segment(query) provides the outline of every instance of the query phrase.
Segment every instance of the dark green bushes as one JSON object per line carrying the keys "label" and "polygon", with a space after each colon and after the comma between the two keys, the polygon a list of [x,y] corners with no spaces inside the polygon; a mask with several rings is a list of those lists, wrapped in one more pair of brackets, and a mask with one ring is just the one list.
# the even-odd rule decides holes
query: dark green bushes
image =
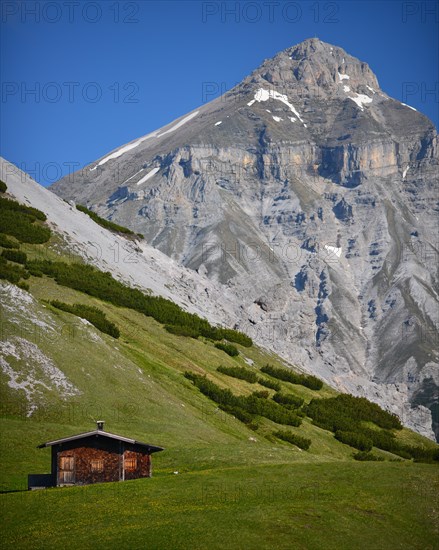
{"label": "dark green bushes", "polygon": [[239,420],[245,424],[251,424],[253,421],[253,416],[247,412],[242,408],[237,406],[223,405],[219,405],[220,409],[232,415]]}
{"label": "dark green bushes", "polygon": [[51,235],[50,229],[35,222],[37,221],[45,221],[46,217],[44,213],[34,208],[25,206],[15,201],[0,197],[0,232],[14,237],[21,242],[40,244],[48,241]]}
{"label": "dark green bushes", "polygon": [[23,252],[18,250],[8,249],[7,250],[3,250],[1,256],[7,260],[17,263],[24,264],[26,264],[27,259],[27,255]]}
{"label": "dark green bushes", "polygon": [[214,340],[223,339],[236,343],[245,347],[251,347],[253,342],[252,343],[252,339],[245,334],[239,331],[231,329],[223,328],[219,328],[215,327]]}
{"label": "dark green bushes", "polygon": [[19,281],[17,284],[18,287],[24,290],[29,291],[30,286],[29,285],[29,284],[24,281]]}
{"label": "dark green bushes", "polygon": [[268,399],[269,397],[269,392],[267,391],[261,390],[263,391],[258,391],[252,392],[252,395],[259,398]]}
{"label": "dark green bushes", "polygon": [[[89,265],[76,263],[53,262],[46,260],[35,260],[27,263],[29,271],[33,273],[42,273],[54,278],[58,284],[77,290],[119,306],[129,308],[151,317],[164,325],[184,327],[193,338],[195,333],[202,334],[206,331],[214,337],[222,335],[224,329],[211,326],[208,321],[196,315],[184,311],[176,304],[165,298],[147,295],[137,289],[130,288],[113,278],[109,272],[102,272]],[[237,340],[242,339],[242,334],[229,329],[228,336],[231,341],[235,335]]]}
{"label": "dark green bushes", "polygon": [[261,368],[261,372],[263,372],[275,378],[295,384],[299,384],[309,388],[313,390],[319,390],[323,387],[323,382],[315,376],[309,375],[305,375],[299,374],[287,369],[282,368],[278,368],[270,365],[266,365],[265,367]]}
{"label": "dark green bushes", "polygon": [[233,345],[232,344],[222,343],[217,343],[216,342],[215,347],[223,351],[229,355],[230,356],[237,356],[239,353],[238,349]]}
{"label": "dark green bushes", "polygon": [[298,426],[301,424],[301,420],[297,415],[274,402],[257,396],[253,394],[249,396],[236,396],[228,389],[223,389],[203,376],[197,375],[186,371],[185,377],[191,380],[198,389],[205,395],[217,403],[222,406],[236,407],[245,411],[251,415],[255,415],[262,416],[279,424]]}
{"label": "dark green bushes", "polygon": [[25,279],[29,278],[29,273],[22,267],[18,265],[9,264],[3,256],[0,256],[0,278],[8,281],[14,284],[18,284],[21,279]]}
{"label": "dark green bushes", "polygon": [[361,451],[370,451],[373,445],[372,441],[364,435],[360,433],[352,432],[345,432],[339,430],[335,432],[335,437],[336,439]]}
{"label": "dark green bushes", "polygon": [[372,453],[363,451],[359,451],[353,455],[353,458],[358,461],[384,461],[384,457],[379,456],[375,455]]}
{"label": "dark green bushes", "polygon": [[170,333],[179,336],[190,337],[196,339],[200,335],[198,331],[195,329],[188,327],[181,326],[175,325],[165,325],[164,328]]}
{"label": "dark green bushes", "polygon": [[[76,208],[80,211],[86,214],[96,223],[101,226],[114,232],[120,233],[132,236],[137,235],[133,231],[123,226],[117,224],[101,217],[97,214],[84,206],[80,205],[76,205]],[[139,237],[143,238],[144,235],[138,234]]]}
{"label": "dark green bushes", "polygon": [[304,402],[302,398],[289,394],[276,393],[273,397],[273,400],[280,404],[286,405],[286,406],[294,408],[298,408],[302,406]]}
{"label": "dark green bushes", "polygon": [[[377,404],[369,402],[367,399],[345,394],[333,398],[323,399],[313,399],[306,408],[307,415],[313,419],[313,423],[336,434],[336,438],[343,442],[361,450],[368,451],[374,446],[407,459],[413,458],[417,461],[428,462],[439,461],[439,447],[430,448],[411,446],[404,444],[397,439],[391,429],[402,429],[402,425],[398,417],[382,409]],[[371,422],[383,429],[372,429],[364,426],[364,422]]]}
{"label": "dark green bushes", "polygon": [[259,384],[270,389],[272,389],[276,391],[280,391],[281,389],[281,387],[280,383],[262,378],[259,378],[258,381]]}
{"label": "dark green bushes", "polygon": [[398,417],[384,410],[376,404],[371,402],[366,399],[361,397],[357,397],[347,394],[342,394],[334,398],[322,399],[313,399],[307,407],[307,413],[315,422],[319,426],[334,432],[337,430],[352,431],[356,430],[349,430],[360,421],[370,421],[383,428],[388,429],[402,429],[402,425]]}
{"label": "dark green bushes", "polygon": [[41,221],[46,221],[47,219],[46,215],[41,211],[35,208],[24,205],[14,200],[0,197],[0,210],[3,212],[7,210],[11,211],[20,212],[21,214],[25,214],[32,218],[37,219]]}
{"label": "dark green bushes", "polygon": [[7,187],[6,183],[1,180],[0,181],[0,193],[5,193],[7,189]]}
{"label": "dark green bushes", "polygon": [[56,300],[51,302],[51,305],[63,311],[70,313],[87,320],[99,330],[115,338],[119,338],[120,332],[116,325],[109,321],[103,311],[95,307],[79,304],[70,305]]}
{"label": "dark green bushes", "polygon": [[308,450],[311,444],[311,440],[298,435],[292,433],[288,431],[282,431],[278,430],[280,431],[273,432],[273,435],[278,438],[288,442],[295,445],[300,448],[304,450]]}
{"label": "dark green bushes", "polygon": [[18,249],[19,247],[18,243],[16,243],[8,238],[5,234],[0,234],[0,247],[2,247],[6,249]]}
{"label": "dark green bushes", "polygon": [[218,366],[217,371],[232,377],[240,379],[245,380],[250,383],[256,383],[258,379],[255,373],[243,367],[238,366],[234,367]]}

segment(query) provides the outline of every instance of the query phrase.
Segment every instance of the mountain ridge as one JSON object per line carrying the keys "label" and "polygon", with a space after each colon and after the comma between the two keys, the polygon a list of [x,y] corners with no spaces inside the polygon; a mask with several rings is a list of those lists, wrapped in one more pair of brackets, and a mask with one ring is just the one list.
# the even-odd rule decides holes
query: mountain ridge
{"label": "mountain ridge", "polygon": [[437,313],[437,218],[435,173],[438,165],[437,135],[431,122],[422,114],[382,93],[369,66],[338,48],[312,38],[269,59],[225,95],[158,130],[112,152],[80,171],[57,182],[51,189],[63,197],[86,205],[105,217],[144,234],[151,245],[234,294],[238,306],[234,324],[252,337],[264,339],[286,359],[294,360],[342,390],[365,396],[399,409],[406,422],[432,437],[430,422],[438,435],[439,426],[435,411],[438,357],[435,342],[439,321]]}

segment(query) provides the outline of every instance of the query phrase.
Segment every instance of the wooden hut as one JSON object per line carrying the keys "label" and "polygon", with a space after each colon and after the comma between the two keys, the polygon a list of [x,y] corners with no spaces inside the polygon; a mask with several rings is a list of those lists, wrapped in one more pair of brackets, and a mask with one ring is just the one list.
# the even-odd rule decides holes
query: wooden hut
{"label": "wooden hut", "polygon": [[45,475],[29,475],[29,481],[28,485],[30,489],[38,487],[80,485],[103,482],[113,482],[152,476],[151,454],[162,451],[162,447],[155,446],[126,437],[104,431],[104,421],[97,421],[97,429],[92,431],[43,443],[38,448],[52,447],[51,474]]}

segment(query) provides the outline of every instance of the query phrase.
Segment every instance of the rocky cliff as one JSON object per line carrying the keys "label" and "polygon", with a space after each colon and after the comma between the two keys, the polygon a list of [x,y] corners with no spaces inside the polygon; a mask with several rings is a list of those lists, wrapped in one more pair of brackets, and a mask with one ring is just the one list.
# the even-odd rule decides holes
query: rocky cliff
{"label": "rocky cliff", "polygon": [[88,206],[101,215],[143,233],[148,242],[187,267],[209,278],[236,297],[233,324],[300,367],[321,377],[339,389],[368,397],[397,413],[407,425],[427,436],[439,438],[438,273],[437,133],[432,123],[416,110],[385,95],[368,65],[339,48],[312,38],[269,59],[231,91],[161,129],[127,144],[51,187],[55,194]]}

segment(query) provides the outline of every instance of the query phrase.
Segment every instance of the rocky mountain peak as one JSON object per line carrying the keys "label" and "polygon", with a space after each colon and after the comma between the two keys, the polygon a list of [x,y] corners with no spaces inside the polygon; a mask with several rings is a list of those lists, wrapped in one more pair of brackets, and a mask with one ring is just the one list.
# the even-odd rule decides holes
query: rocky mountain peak
{"label": "rocky mountain peak", "polygon": [[100,215],[143,234],[152,246],[236,296],[233,325],[285,358],[340,389],[380,402],[422,433],[431,436],[433,428],[439,439],[439,424],[431,414],[437,400],[439,358],[434,340],[439,325],[437,285],[437,210],[437,135],[432,122],[413,108],[385,95],[367,64],[346,53],[343,49],[312,38],[285,50],[265,62],[231,91],[157,130],[111,152],[84,169],[57,182],[51,189],[64,198],[85,204]]}
{"label": "rocky mountain peak", "polygon": [[341,48],[322,41],[317,38],[311,38],[282,51],[273,57],[264,61],[261,66],[250,75],[249,80],[260,84],[264,82],[287,91],[296,95],[312,96],[326,98],[339,95],[343,97],[350,92],[372,96],[380,90],[377,78],[366,63],[348,54]]}

